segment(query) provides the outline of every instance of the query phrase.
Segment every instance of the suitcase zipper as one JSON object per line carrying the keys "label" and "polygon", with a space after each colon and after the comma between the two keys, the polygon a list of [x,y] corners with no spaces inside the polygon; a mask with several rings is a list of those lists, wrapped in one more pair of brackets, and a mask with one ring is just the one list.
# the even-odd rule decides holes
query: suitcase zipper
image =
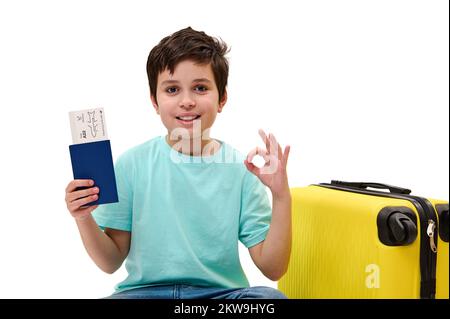
{"label": "suitcase zipper", "polygon": [[344,191],[376,196],[401,199],[408,200],[416,207],[419,217],[421,227],[420,228],[420,234],[421,238],[420,247],[420,268],[421,278],[420,297],[424,299],[435,299],[436,283],[436,277],[437,241],[436,235],[437,217],[433,206],[427,199],[415,196],[405,194],[389,193],[357,188],[333,185],[322,183],[321,184],[312,185],[315,186],[324,187]]}
{"label": "suitcase zipper", "polygon": [[[437,219],[436,214],[433,206],[428,200],[417,196],[405,195],[405,200],[410,198],[419,204],[422,208],[424,213],[422,218],[419,213],[421,225],[421,243],[420,245],[421,249],[420,253],[421,273],[421,298],[428,299],[434,299],[436,290],[436,272],[437,250],[437,231],[436,233]],[[399,196],[401,199],[403,196]]]}
{"label": "suitcase zipper", "polygon": [[432,220],[428,220],[428,223],[427,234],[430,239],[430,246],[431,250],[435,253],[437,253],[437,248],[434,241],[434,231],[436,226],[434,221]]}

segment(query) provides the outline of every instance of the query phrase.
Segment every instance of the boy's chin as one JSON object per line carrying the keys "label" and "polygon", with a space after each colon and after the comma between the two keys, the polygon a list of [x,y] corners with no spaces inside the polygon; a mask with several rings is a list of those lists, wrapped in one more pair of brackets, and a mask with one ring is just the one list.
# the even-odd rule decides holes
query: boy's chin
{"label": "boy's chin", "polygon": [[204,130],[200,129],[195,129],[192,127],[188,128],[184,127],[178,127],[168,132],[169,138],[174,141],[187,140],[205,139],[209,139],[209,129]]}

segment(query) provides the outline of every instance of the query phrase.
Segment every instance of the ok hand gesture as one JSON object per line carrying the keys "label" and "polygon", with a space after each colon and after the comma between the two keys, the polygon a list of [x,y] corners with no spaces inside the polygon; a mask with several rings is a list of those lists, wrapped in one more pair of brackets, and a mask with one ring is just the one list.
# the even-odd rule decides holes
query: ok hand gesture
{"label": "ok hand gesture", "polygon": [[[278,143],[273,134],[266,135],[264,131],[260,129],[259,133],[266,146],[266,150],[257,147],[250,152],[244,162],[248,170],[260,179],[262,183],[270,189],[274,197],[282,197],[289,193],[288,177],[286,168],[290,149],[290,145],[286,146],[283,153],[281,147]],[[252,161],[256,155],[260,155],[265,161],[265,165],[260,168],[254,165]]]}

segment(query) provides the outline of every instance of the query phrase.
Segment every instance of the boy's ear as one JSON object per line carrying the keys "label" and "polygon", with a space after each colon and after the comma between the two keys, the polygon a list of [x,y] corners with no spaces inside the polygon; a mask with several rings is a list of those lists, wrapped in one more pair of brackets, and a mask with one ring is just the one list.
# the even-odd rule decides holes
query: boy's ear
{"label": "boy's ear", "polygon": [[160,115],[159,111],[159,107],[157,103],[156,98],[151,94],[150,94],[152,105],[153,103],[153,106],[155,109],[158,115],[159,113]]}
{"label": "boy's ear", "polygon": [[227,101],[227,91],[225,90],[224,89],[224,93],[220,102],[219,101],[218,113],[221,113],[222,110]]}

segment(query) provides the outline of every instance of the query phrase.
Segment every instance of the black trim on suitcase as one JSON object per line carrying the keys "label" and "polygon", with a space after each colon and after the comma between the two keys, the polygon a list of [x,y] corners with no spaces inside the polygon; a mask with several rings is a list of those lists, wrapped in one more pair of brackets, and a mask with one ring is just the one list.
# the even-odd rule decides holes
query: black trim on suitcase
{"label": "black trim on suitcase", "polygon": [[[420,298],[427,299],[434,299],[436,291],[436,270],[437,248],[437,238],[438,232],[436,231],[437,225],[437,216],[433,206],[427,199],[416,196],[409,195],[401,192],[390,193],[371,190],[367,190],[365,185],[379,185],[386,186],[386,184],[372,183],[352,183],[355,186],[347,186],[351,183],[337,181],[332,181],[332,184],[324,183],[317,184],[313,186],[325,187],[332,189],[382,197],[394,198],[406,200],[410,201],[415,207],[419,216],[420,224],[420,269],[421,275]],[[363,188],[358,188],[359,185],[363,185]],[[377,187],[388,189],[388,187]],[[398,190],[403,188],[395,187]]]}
{"label": "black trim on suitcase", "polygon": [[410,194],[412,190],[396,186],[394,186],[386,184],[369,182],[349,182],[333,180],[332,179],[331,184],[334,185],[353,187],[359,189],[375,188],[378,189],[390,189],[388,190],[392,193],[403,194]]}
{"label": "black trim on suitcase", "polygon": [[439,235],[442,241],[447,242],[449,242],[449,230],[450,226],[449,217],[449,204],[437,204],[436,206],[436,210],[438,214],[439,220]]}

